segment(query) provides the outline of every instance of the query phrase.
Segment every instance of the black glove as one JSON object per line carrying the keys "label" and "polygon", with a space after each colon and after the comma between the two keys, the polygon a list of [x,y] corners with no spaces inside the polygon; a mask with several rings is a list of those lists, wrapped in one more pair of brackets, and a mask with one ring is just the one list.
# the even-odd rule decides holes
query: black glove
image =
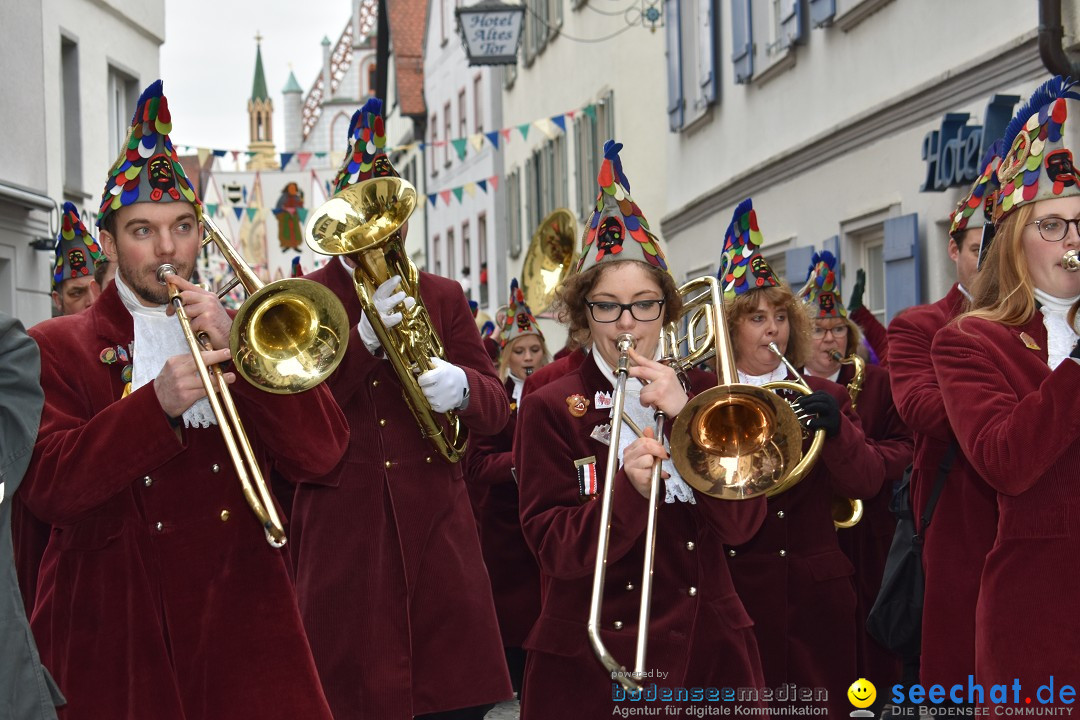
{"label": "black glove", "polygon": [[856,279],[847,308],[848,312],[852,313],[863,307],[863,296],[865,287],[866,275],[865,270],[861,268],[857,270]]}
{"label": "black glove", "polygon": [[1076,359],[1080,359],[1080,342],[1077,342],[1074,346],[1069,356]]}
{"label": "black glove", "polygon": [[802,411],[813,416],[806,423],[807,428],[813,431],[824,429],[828,438],[836,437],[840,429],[841,419],[839,404],[833,396],[824,391],[816,391],[798,399],[796,403]]}

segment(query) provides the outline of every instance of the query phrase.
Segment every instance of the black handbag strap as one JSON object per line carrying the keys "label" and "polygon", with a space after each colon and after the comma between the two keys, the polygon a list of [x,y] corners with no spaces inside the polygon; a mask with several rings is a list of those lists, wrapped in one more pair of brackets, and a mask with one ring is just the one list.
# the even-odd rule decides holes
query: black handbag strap
{"label": "black handbag strap", "polygon": [[957,450],[957,443],[955,438],[950,444],[940,461],[936,481],[921,518],[921,530],[920,534],[924,536],[929,525],[947,477],[954,461]]}

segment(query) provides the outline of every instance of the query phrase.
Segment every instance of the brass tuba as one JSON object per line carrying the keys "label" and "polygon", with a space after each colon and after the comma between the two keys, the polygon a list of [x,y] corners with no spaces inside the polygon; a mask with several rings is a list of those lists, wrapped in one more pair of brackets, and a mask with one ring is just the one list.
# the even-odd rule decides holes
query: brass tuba
{"label": "brass tuba", "polygon": [[521,276],[521,288],[527,304],[535,315],[539,315],[549,308],[554,298],[556,289],[568,275],[576,255],[575,249],[577,230],[576,220],[572,212],[565,208],[559,208],[550,213],[541,223],[533,235],[523,264]]}
{"label": "brass tuba", "polygon": [[[354,281],[360,303],[401,383],[404,396],[423,434],[448,462],[457,462],[464,457],[467,444],[467,430],[455,412],[442,413],[446,430],[428,402],[417,380],[418,375],[431,369],[430,357],[445,358],[445,352],[421,298],[418,285],[419,272],[406,254],[400,230],[416,207],[416,190],[409,182],[397,177],[379,177],[362,181],[340,191],[311,215],[305,227],[306,243],[316,252],[327,255],[347,255],[356,262]],[[410,310],[404,301],[394,309],[402,313],[402,322],[391,329],[383,325],[372,298],[379,285],[396,275],[402,278],[399,288],[416,302]]]}

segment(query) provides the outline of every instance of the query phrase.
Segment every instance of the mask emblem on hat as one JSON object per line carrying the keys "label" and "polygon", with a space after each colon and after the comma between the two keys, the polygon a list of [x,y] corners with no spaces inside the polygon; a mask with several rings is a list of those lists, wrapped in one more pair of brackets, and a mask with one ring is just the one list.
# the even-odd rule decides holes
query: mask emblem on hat
{"label": "mask emblem on hat", "polygon": [[160,200],[167,192],[173,200],[179,200],[180,196],[175,187],[175,179],[171,162],[168,157],[163,154],[157,154],[148,161],[148,176],[151,189],[150,199],[155,202]]}
{"label": "mask emblem on hat", "polygon": [[835,314],[836,310],[834,294],[830,292],[824,292],[819,294],[818,301],[822,315],[827,316]]}
{"label": "mask emblem on hat", "polygon": [[616,254],[622,251],[623,242],[625,237],[625,229],[621,221],[613,217],[608,217],[601,223],[598,233],[597,245],[598,247],[597,260],[599,260],[606,254]]}
{"label": "mask emblem on hat", "polygon": [[566,402],[568,406],[569,411],[572,416],[580,418],[585,414],[590,403],[590,401],[582,395],[578,394],[574,394],[566,398]]}
{"label": "mask emblem on hat", "polygon": [[71,277],[80,276],[90,275],[86,265],[85,255],[81,250],[76,248],[69,251],[68,256],[68,260],[71,270]]}
{"label": "mask emblem on hat", "polygon": [[1071,151],[1063,148],[1049,153],[1045,161],[1047,175],[1054,183],[1053,190],[1054,194],[1060,194],[1065,187],[1074,186],[1077,182],[1076,172]]}
{"label": "mask emblem on hat", "polygon": [[526,331],[530,329],[529,317],[527,313],[517,313],[516,318],[517,326],[520,331]]}
{"label": "mask emblem on hat", "polygon": [[388,159],[385,155],[380,155],[374,160],[372,173],[374,177],[391,177],[394,175],[392,167]]}
{"label": "mask emblem on hat", "polygon": [[771,269],[763,256],[759,255],[755,255],[751,260],[751,271],[756,280],[757,287],[762,287],[768,284],[769,279],[772,274]]}

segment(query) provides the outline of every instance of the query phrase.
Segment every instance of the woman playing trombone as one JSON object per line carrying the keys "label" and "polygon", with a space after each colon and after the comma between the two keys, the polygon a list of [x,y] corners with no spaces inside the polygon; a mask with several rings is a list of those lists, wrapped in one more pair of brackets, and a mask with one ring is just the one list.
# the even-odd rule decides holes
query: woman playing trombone
{"label": "woman playing trombone", "polygon": [[[613,474],[612,520],[599,632],[612,656],[630,665],[637,631],[649,490],[655,461],[668,459],[667,449],[652,436],[654,409],[674,419],[689,398],[674,371],[656,360],[662,325],[678,317],[682,303],[658,243],[631,197],[615,143],[608,142],[598,178],[601,188],[577,269],[560,290],[561,319],[568,324],[571,335],[592,351],[580,367],[529,395],[523,405],[515,442],[515,465],[520,482],[522,529],[540,565],[543,595],[540,616],[525,643],[528,656],[522,700],[523,716],[598,717],[611,714],[623,690],[615,671],[607,672],[590,649],[586,629],[602,503],[593,501],[603,492],[607,455],[618,418],[611,418],[621,335],[629,334],[636,346],[631,350],[624,411],[644,435],[637,438],[625,422],[618,436],[622,464]],[[686,485],[670,465],[665,462],[657,523],[655,585],[648,628],[648,653],[641,684],[673,688],[761,687],[762,678],[750,620],[732,585],[721,545],[746,541],[762,522],[764,501],[724,502],[700,495]],[[715,378],[692,370],[690,394],[715,384]]]}

